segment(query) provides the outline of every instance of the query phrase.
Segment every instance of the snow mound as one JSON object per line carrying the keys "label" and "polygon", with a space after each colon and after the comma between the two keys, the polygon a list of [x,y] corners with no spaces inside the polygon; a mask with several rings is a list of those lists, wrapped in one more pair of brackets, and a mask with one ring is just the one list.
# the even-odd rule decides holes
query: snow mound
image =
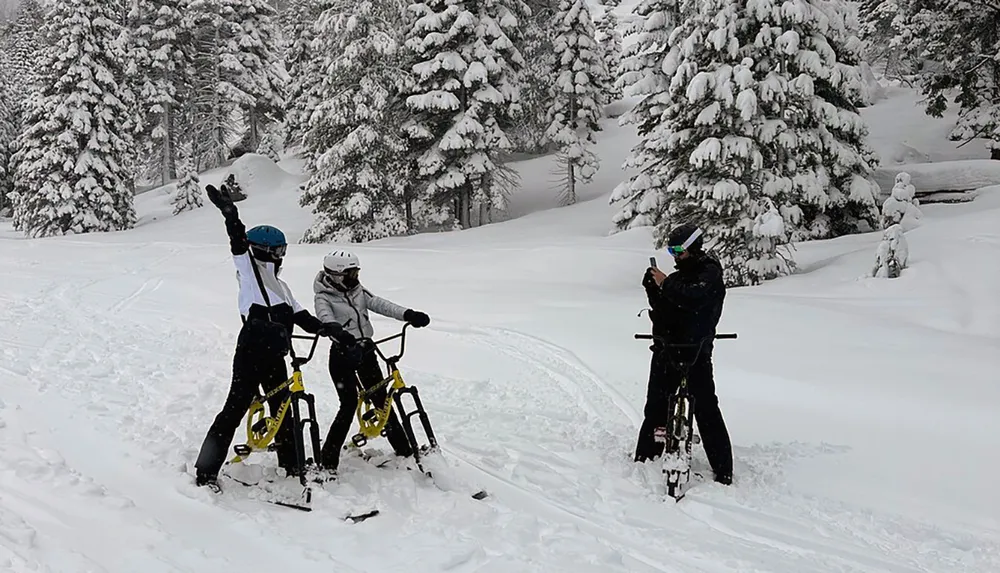
{"label": "snow mound", "polygon": [[902,172],[908,173],[917,194],[922,194],[949,191],[969,191],[1000,184],[1000,161],[986,159],[974,160],[949,161],[934,163],[917,163],[877,169],[874,176],[884,194],[889,194],[894,186],[897,175]]}

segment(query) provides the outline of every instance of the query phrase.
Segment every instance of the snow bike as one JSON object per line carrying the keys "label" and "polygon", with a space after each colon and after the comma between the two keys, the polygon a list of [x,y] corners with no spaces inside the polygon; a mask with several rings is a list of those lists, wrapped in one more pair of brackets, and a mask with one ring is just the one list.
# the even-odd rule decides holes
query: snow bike
{"label": "snow bike", "polygon": [[[320,436],[316,420],[314,395],[306,392],[302,380],[301,366],[312,360],[320,335],[299,335],[291,334],[291,338],[313,340],[307,357],[296,356],[293,345],[289,345],[293,372],[290,378],[263,396],[257,396],[249,407],[246,418],[247,442],[233,446],[236,456],[227,463],[233,464],[242,462],[254,452],[266,451],[271,452],[276,450],[274,439],[283,423],[291,423],[294,427],[293,435],[296,464],[292,473],[298,476],[303,487],[302,498],[303,504],[275,501],[271,503],[310,512],[312,493],[306,471],[316,465],[320,450]],[[288,393],[276,414],[270,417],[265,415],[265,407],[268,400],[286,389]],[[309,438],[313,457],[307,458],[303,436],[305,425],[309,425]],[[305,403],[308,416],[304,418],[300,401]]]}
{"label": "snow bike", "polygon": [[[400,332],[380,340],[365,338],[358,339],[364,345],[366,351],[374,351],[386,365],[388,374],[383,380],[367,389],[358,381],[359,396],[356,414],[360,431],[350,438],[355,447],[361,448],[371,439],[386,436],[386,426],[393,414],[394,402],[399,413],[404,432],[413,452],[414,458],[420,471],[431,477],[422,465],[422,456],[438,451],[438,444],[427,415],[419,396],[416,387],[406,385],[397,366],[405,351],[406,330],[411,325],[406,322]],[[418,416],[428,443],[422,447],[418,444],[412,421],[412,416]],[[393,356],[386,356],[378,346],[396,339],[400,340],[399,353]],[[381,390],[386,390],[386,399],[382,408],[377,407],[372,400],[373,396]],[[412,396],[413,408],[407,412],[403,400],[404,395]]]}
{"label": "snow bike", "polygon": [[668,495],[678,501],[687,493],[684,487],[689,482],[692,445],[700,441],[694,433],[694,398],[688,390],[688,373],[700,354],[705,343],[712,339],[736,339],[738,335],[734,334],[718,334],[707,337],[696,343],[683,344],[669,343],[665,338],[650,334],[634,334],[636,340],[654,340],[654,349],[679,348],[697,348],[686,368],[680,368],[667,351],[663,353],[681,373],[681,378],[676,391],[668,399],[668,417],[666,426],[654,428],[654,441],[664,444],[662,473],[666,476]]}

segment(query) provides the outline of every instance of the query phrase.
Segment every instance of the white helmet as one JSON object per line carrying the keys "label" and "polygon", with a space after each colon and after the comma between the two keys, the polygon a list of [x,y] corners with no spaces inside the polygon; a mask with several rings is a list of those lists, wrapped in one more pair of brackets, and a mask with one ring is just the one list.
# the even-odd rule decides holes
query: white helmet
{"label": "white helmet", "polygon": [[333,274],[342,274],[350,269],[360,269],[359,259],[356,255],[350,252],[341,250],[331,252],[324,257],[324,269]]}

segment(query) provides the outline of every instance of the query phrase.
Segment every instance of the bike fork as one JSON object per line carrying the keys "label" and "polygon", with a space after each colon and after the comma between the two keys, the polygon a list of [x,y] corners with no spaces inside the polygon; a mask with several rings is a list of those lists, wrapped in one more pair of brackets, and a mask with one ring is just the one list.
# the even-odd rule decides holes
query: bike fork
{"label": "bike fork", "polygon": [[[421,472],[428,474],[424,469],[421,458],[422,453],[416,437],[411,419],[414,415],[418,416],[428,441],[428,446],[426,452],[432,452],[437,450],[438,445],[427,415],[415,387],[407,387],[396,390],[394,398],[404,431],[409,442],[416,462]],[[414,404],[414,409],[410,411],[405,410],[401,394],[411,394]]]}
{"label": "bike fork", "polygon": [[[314,395],[298,392],[291,397],[291,409],[294,432],[293,438],[296,460],[295,470],[303,487],[303,500],[307,503],[311,503],[311,489],[306,476],[307,465],[311,462],[315,463],[319,460],[320,445],[319,430],[316,423]],[[310,439],[313,458],[306,458],[304,434],[305,425],[309,425]],[[309,418],[302,418],[299,400],[306,403]]]}

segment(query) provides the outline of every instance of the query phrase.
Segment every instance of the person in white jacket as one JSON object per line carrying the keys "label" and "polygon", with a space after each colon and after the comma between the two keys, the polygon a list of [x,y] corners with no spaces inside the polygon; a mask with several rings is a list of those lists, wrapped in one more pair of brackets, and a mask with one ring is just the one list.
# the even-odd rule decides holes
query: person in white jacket
{"label": "person in white jacket", "polygon": [[[314,279],[315,313],[320,322],[340,324],[346,332],[360,339],[371,338],[374,332],[368,311],[409,323],[416,328],[427,326],[431,320],[425,313],[403,307],[373,294],[361,285],[359,278],[360,266],[358,256],[347,251],[337,250],[325,255],[323,268]],[[384,380],[384,375],[369,341],[365,341],[357,354],[351,351],[354,347],[331,345],[329,360],[329,370],[340,400],[339,409],[331,425],[321,450],[320,462],[324,469],[335,472],[339,465],[339,456],[347,437],[358,403],[358,381],[367,389]],[[394,411],[386,426],[386,437],[397,456],[407,457],[412,455],[412,448]],[[387,394],[383,389],[373,395],[372,400],[378,408],[384,407]]]}

